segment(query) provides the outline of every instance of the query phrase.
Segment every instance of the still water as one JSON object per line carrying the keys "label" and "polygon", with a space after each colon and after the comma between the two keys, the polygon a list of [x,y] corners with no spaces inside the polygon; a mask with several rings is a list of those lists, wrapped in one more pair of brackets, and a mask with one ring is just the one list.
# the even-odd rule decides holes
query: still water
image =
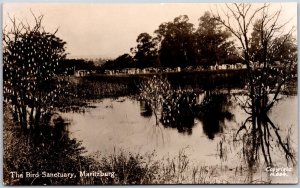
{"label": "still water", "polygon": [[[249,116],[241,108],[230,94],[226,102],[222,108],[228,115],[220,116],[220,111],[216,111],[216,114],[209,114],[209,118],[198,117],[194,118],[193,126],[186,131],[179,130],[178,128],[163,126],[160,122],[157,126],[155,116],[150,114],[145,115],[145,108],[141,102],[131,97],[121,97],[116,99],[108,98],[91,102],[93,108],[89,108],[83,113],[69,112],[61,115],[70,121],[69,131],[71,137],[81,141],[89,154],[99,151],[103,154],[109,154],[116,150],[121,149],[134,153],[152,153],[154,150],[159,158],[167,156],[176,156],[180,150],[184,150],[190,160],[199,164],[212,165],[218,165],[220,161],[218,154],[217,156],[219,144],[224,135],[229,135],[234,133],[245,120]],[[293,145],[297,148],[297,96],[285,97],[273,107],[269,115],[274,124],[279,125],[282,133],[292,126],[292,135]],[[227,160],[232,164],[236,163],[235,158],[241,158],[234,152],[227,152]],[[203,95],[199,94],[198,101],[202,100]]]}

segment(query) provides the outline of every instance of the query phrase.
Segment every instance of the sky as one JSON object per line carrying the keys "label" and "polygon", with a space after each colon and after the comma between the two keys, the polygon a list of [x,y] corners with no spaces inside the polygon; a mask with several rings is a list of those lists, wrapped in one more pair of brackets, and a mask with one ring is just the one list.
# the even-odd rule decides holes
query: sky
{"label": "sky", "polygon": [[[24,4],[26,3],[4,3],[3,8],[3,25],[9,25],[8,15],[16,18],[30,24],[34,21],[31,11],[36,15],[44,15],[43,21],[43,25],[46,31],[53,32],[58,28],[57,36],[67,42],[66,47],[66,52],[69,53],[68,57],[88,57],[115,58],[125,53],[129,53],[131,48],[136,46],[136,42],[137,36],[141,33],[146,32],[152,35],[161,23],[171,21],[176,17],[180,15],[188,15],[191,23],[197,28],[199,23],[198,19],[203,15],[205,11],[215,10],[216,4],[192,3],[186,3],[182,4],[176,3],[157,3],[147,4],[143,3],[135,4],[131,3],[123,4],[86,3],[86,4],[75,3],[71,4],[65,3],[58,4],[50,3],[46,4],[38,3]],[[275,11],[282,6],[282,12],[281,23],[291,19],[291,21],[286,27],[297,26],[297,3],[273,3],[270,8]],[[218,6],[222,6],[220,3]]]}

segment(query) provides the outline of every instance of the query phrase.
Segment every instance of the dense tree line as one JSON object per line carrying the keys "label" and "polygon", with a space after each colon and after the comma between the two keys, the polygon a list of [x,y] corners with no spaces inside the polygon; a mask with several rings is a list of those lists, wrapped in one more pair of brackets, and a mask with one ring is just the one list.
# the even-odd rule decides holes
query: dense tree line
{"label": "dense tree line", "polygon": [[[181,15],[175,18],[171,21],[160,24],[157,30],[155,30],[153,36],[147,33],[143,33],[139,34],[136,41],[138,45],[130,49],[131,54],[124,54],[113,60],[108,61],[102,68],[105,69],[119,69],[137,67],[135,68],[158,67],[176,67],[197,66],[207,67],[212,65],[244,63],[241,50],[237,45],[236,41],[232,32],[214,17],[213,13],[206,11],[199,19],[199,24],[197,28],[190,22],[187,15]],[[282,36],[272,39],[272,47],[269,48],[273,50],[272,61],[282,62],[286,60],[285,56],[289,54],[295,54],[296,49],[295,40],[291,35]],[[259,50],[261,43],[261,34],[262,20],[256,20],[249,38],[249,51],[253,57],[252,61],[257,62],[263,53]],[[294,59],[295,55],[288,57]]]}
{"label": "dense tree line", "polygon": [[234,47],[234,43],[231,38],[231,33],[214,20],[210,12],[205,12],[203,16],[199,18],[199,24],[197,29],[190,21],[187,15],[181,15],[177,17],[172,21],[160,24],[157,30],[155,30],[153,36],[147,33],[142,33],[138,35],[136,42],[138,45],[130,49],[131,54],[124,54],[113,60],[107,62],[103,67],[105,69],[118,69],[136,67],[136,68],[157,67],[174,67],[199,66],[206,66],[225,63],[234,63],[242,61],[238,57],[236,48]]}

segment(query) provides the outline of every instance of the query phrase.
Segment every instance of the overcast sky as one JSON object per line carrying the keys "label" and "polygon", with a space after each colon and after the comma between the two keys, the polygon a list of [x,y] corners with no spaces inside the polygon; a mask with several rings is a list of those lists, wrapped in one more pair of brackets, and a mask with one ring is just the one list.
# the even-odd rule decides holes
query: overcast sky
{"label": "overcast sky", "polygon": [[[214,9],[216,4],[193,4],[189,3],[183,4],[108,4],[80,4],[76,3],[72,4],[39,4],[35,3],[29,4],[10,4],[6,3],[3,7],[3,24],[6,25],[9,23],[7,18],[8,14],[12,17],[25,20],[30,24],[33,20],[30,11],[31,10],[37,15],[44,14],[43,24],[46,30],[51,32],[56,30],[59,26],[58,36],[67,42],[67,52],[70,53],[70,57],[86,57],[90,56],[95,57],[114,58],[125,53],[129,53],[131,47],[136,46],[136,39],[139,34],[143,32],[147,32],[152,35],[161,23],[171,21],[177,16],[187,14],[191,22],[197,27],[199,18],[203,15],[206,10]],[[272,5],[274,10],[281,6],[283,10],[281,20],[283,22],[293,18],[287,27],[297,26],[297,3],[277,3]]]}

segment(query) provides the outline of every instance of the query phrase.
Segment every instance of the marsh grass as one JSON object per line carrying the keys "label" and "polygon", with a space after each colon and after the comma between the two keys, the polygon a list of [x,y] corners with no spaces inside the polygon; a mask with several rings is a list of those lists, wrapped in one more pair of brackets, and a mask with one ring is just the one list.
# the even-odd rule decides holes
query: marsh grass
{"label": "marsh grass", "polygon": [[[158,158],[155,151],[151,153],[142,154],[138,153],[134,154],[123,150],[114,150],[112,154],[108,155],[102,155],[98,151],[90,156],[96,161],[98,161],[96,169],[103,171],[110,172],[115,172],[116,176],[115,178],[102,178],[101,184],[120,184],[124,185],[141,184],[220,184],[232,184],[236,183],[241,184],[254,183],[258,184],[267,183],[271,183],[261,178],[254,179],[249,175],[252,175],[248,168],[242,165],[238,165],[235,167],[230,167],[226,165],[211,165],[199,164],[196,162],[190,160],[184,148],[178,151],[177,155],[167,155],[161,158]],[[96,182],[82,181],[86,184],[100,184]]]}
{"label": "marsh grass", "polygon": [[136,87],[133,83],[119,81],[103,80],[94,80],[84,79],[84,78],[75,86],[74,90],[80,98],[89,99],[99,99],[109,97],[117,97],[129,95],[136,93],[137,88]]}
{"label": "marsh grass", "polygon": [[65,86],[64,90],[66,94],[57,96],[57,100],[54,104],[55,110],[62,112],[73,112],[82,113],[86,112],[90,108],[94,108],[91,105],[91,101],[94,101],[105,98],[113,98],[117,99],[118,97],[127,96],[133,96],[136,92],[136,88],[132,84],[125,82],[118,82],[110,80],[90,80],[86,78],[73,78],[68,80],[69,84]]}
{"label": "marsh grass", "polygon": [[147,153],[143,155],[138,153],[139,154],[135,154],[121,150],[114,150],[113,154],[107,155],[102,155],[99,153],[92,154],[92,158],[96,161],[98,161],[97,169],[103,172],[115,172],[115,178],[107,178],[101,182],[104,184],[120,184],[124,185],[135,184],[153,184],[157,178],[156,175],[158,173],[159,167],[158,161],[154,160],[155,155],[153,151],[153,153]]}

